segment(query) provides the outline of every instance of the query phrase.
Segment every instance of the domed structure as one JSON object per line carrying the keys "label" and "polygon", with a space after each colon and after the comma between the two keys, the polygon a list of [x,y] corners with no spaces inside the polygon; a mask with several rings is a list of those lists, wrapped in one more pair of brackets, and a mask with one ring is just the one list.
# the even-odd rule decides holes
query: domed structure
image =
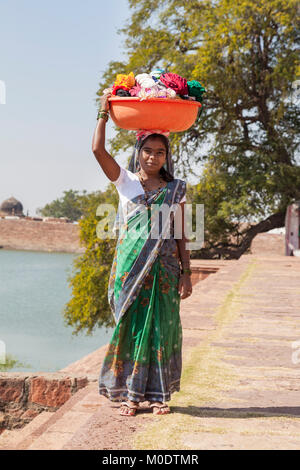
{"label": "domed structure", "polygon": [[22,203],[13,197],[10,197],[10,198],[3,201],[0,207],[0,215],[5,216],[9,215],[24,216],[23,211],[23,207]]}

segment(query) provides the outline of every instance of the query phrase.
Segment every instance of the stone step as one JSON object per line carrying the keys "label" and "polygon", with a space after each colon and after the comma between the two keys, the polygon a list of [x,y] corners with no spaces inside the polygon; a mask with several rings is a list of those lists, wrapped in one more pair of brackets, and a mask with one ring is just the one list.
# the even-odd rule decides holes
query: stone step
{"label": "stone step", "polygon": [[35,417],[32,421],[22,428],[14,429],[10,430],[8,429],[4,430],[0,436],[0,449],[11,450],[15,449],[18,444],[32,433],[48,420],[49,420],[49,415],[53,415],[53,412],[45,411]]}
{"label": "stone step", "polygon": [[0,437],[0,449],[5,450],[59,450],[90,417],[101,405],[101,397],[95,401],[95,390],[97,390],[96,381],[90,383],[80,390],[55,412],[44,412],[40,414],[22,429],[14,430],[5,430]]}

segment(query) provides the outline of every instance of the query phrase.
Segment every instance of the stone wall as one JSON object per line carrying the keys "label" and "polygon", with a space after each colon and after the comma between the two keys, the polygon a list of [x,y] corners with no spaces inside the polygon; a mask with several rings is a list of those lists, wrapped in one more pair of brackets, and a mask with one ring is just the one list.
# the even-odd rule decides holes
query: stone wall
{"label": "stone wall", "polygon": [[31,250],[36,251],[58,252],[83,253],[86,249],[80,245],[79,236],[80,229],[78,224],[51,221],[35,220],[21,218],[16,220],[4,219],[0,219],[0,246],[5,249]]}
{"label": "stone wall", "polygon": [[0,375],[0,432],[5,429],[21,428],[28,423],[42,411],[55,411],[80,389],[86,386],[89,382],[87,376],[78,376],[61,372],[49,373],[1,372]]}
{"label": "stone wall", "polygon": [[[84,247],[80,245],[79,236],[80,230],[78,224],[69,223],[64,220],[54,219],[49,218],[44,220],[30,220],[33,218],[8,219],[0,218],[0,247],[7,249],[12,249],[55,252],[83,253],[85,251]],[[285,255],[285,236],[281,234],[261,233],[256,236],[252,242],[250,252],[254,254],[270,254],[275,253]],[[195,281],[201,280],[196,276],[194,276]]]}
{"label": "stone wall", "polygon": [[259,233],[253,240],[251,246],[251,254],[266,255],[285,255],[285,234],[263,233]]}
{"label": "stone wall", "polygon": [[203,280],[211,274],[215,273],[218,271],[219,267],[203,267],[205,266],[199,267],[193,266],[191,261],[191,268],[192,272],[191,277],[192,286],[193,286],[200,281]]}

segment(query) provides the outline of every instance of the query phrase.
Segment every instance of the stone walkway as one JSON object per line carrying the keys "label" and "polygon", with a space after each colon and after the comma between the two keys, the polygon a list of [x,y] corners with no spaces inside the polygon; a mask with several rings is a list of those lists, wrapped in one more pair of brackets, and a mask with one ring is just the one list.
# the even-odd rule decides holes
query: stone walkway
{"label": "stone walkway", "polygon": [[300,305],[300,258],[282,256],[243,255],[238,261],[223,262],[219,271],[193,286],[193,296],[182,301],[181,312],[183,331],[183,370],[181,391],[173,395],[170,404],[172,413],[166,416],[155,416],[145,407],[134,417],[122,417],[118,413],[120,407],[98,394],[97,379],[106,346],[62,370],[90,375],[91,384],[78,392],[55,413],[42,413],[21,431],[4,432],[0,437],[0,448],[27,449],[170,449],[298,449],[300,445],[300,329],[299,325]]}
{"label": "stone walkway", "polygon": [[[241,258],[240,268],[244,264],[245,269],[234,286],[228,286],[238,269],[238,265],[225,277],[228,284],[227,294],[222,304],[213,313],[214,327],[191,353],[191,360],[186,362],[186,367],[191,367],[191,371],[183,377],[181,392],[172,400],[174,414],[168,416],[162,432],[156,423],[134,437],[135,448],[145,448],[182,449],[300,449],[300,327],[299,323],[300,307],[300,258],[280,256],[256,256],[248,255]],[[196,290],[201,314],[206,310],[207,297],[203,298],[200,293],[205,283]]]}

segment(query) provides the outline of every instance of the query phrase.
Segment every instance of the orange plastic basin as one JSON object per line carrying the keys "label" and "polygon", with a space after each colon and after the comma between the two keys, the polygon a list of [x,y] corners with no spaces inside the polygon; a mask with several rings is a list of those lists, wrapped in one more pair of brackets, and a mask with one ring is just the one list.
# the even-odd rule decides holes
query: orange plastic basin
{"label": "orange plastic basin", "polygon": [[194,124],[198,114],[198,109],[202,106],[200,102],[180,99],[176,99],[154,98],[141,101],[139,97],[109,97],[110,111],[110,115],[113,121],[118,127],[130,130],[134,130],[145,129],[150,130],[154,129],[167,130],[171,132],[176,132],[185,131]]}

